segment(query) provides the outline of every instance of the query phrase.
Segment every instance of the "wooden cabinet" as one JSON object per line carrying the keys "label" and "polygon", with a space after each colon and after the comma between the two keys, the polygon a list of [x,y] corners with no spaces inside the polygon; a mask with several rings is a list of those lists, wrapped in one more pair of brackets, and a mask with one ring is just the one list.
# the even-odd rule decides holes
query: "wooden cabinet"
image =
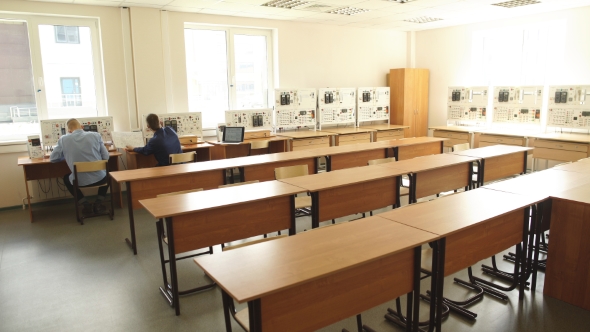
{"label": "wooden cabinet", "polygon": [[389,80],[391,104],[390,123],[392,124],[409,126],[409,128],[404,130],[404,137],[414,137],[427,136],[428,132],[428,105],[429,83],[429,69],[402,68],[390,70]]}

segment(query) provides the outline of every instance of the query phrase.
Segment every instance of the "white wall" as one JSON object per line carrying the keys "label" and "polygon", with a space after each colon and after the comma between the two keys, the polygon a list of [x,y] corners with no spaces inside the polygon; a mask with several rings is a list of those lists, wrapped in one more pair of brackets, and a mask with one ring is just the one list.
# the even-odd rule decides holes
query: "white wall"
{"label": "white wall", "polygon": [[590,84],[590,19],[590,7],[583,7],[574,9],[504,20],[417,32],[416,37],[416,67],[430,69],[429,116],[429,126],[438,126],[446,124],[446,115],[447,87],[452,86],[467,86],[471,85],[470,79],[472,43],[472,35],[475,31],[484,30],[559,20],[566,20],[565,46],[563,62],[554,65],[560,68],[549,72],[553,73],[546,78],[546,84],[550,85],[561,84]]}

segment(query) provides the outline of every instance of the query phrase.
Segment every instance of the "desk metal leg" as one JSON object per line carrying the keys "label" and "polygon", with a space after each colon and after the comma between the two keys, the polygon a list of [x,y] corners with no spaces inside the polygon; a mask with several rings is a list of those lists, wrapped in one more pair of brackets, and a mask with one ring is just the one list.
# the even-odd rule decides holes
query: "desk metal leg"
{"label": "desk metal leg", "polygon": [[393,149],[393,156],[397,162],[398,160],[399,162],[399,149],[400,148],[396,147],[391,148]]}
{"label": "desk metal leg", "polygon": [[133,204],[132,197],[131,182],[126,182],[127,188],[127,201],[129,217],[130,230],[131,236],[131,240],[128,239],[130,238],[125,238],[126,243],[130,246],[135,256],[137,254],[136,239],[134,221]]}
{"label": "desk metal leg", "polygon": [[435,296],[436,306],[436,317],[435,328],[437,332],[440,332],[441,330],[443,311],[443,297],[444,275],[445,256],[446,244],[446,238],[440,238],[438,242],[436,258],[437,268],[438,271],[436,277],[432,279],[435,280],[436,286],[436,291],[432,293],[437,295]]}
{"label": "desk metal leg", "polygon": [[397,177],[396,178],[396,186],[395,190],[396,196],[395,208],[397,208],[401,207],[401,203],[400,192],[401,194],[400,188],[402,180],[402,178],[403,177],[399,176]]}
{"label": "desk metal leg", "polygon": [[409,204],[416,203],[417,201],[416,193],[417,179],[417,173],[412,173],[414,174],[409,174],[410,184],[409,203]]}
{"label": "desk metal leg", "polygon": [[311,193],[312,201],[312,228],[316,228],[319,227],[319,221],[320,223],[319,216],[319,192],[313,192]]}
{"label": "desk metal leg", "polygon": [[[412,325],[412,328],[407,330],[417,332],[419,328],[419,318],[420,296],[421,267],[421,258],[422,250],[420,245],[414,249],[414,278],[413,301],[413,317],[408,310],[408,326]],[[410,298],[408,298],[408,302],[410,302]]]}
{"label": "desk metal leg", "polygon": [[249,320],[250,328],[249,332],[261,332],[262,330],[261,303],[260,299],[256,299],[248,302]]}
{"label": "desk metal leg", "polygon": [[523,171],[524,172],[520,174],[526,174],[527,168],[527,164],[528,154],[526,151],[522,154],[524,154]]}
{"label": "desk metal leg", "polygon": [[478,186],[480,187],[484,185],[485,164],[485,159],[482,159],[478,161]]}
{"label": "desk metal leg", "polygon": [[221,290],[222,296],[222,300],[224,312],[224,317],[226,328],[226,332],[232,332],[232,330],[230,318],[230,311],[232,307],[231,304],[233,300],[232,299],[222,288]]}
{"label": "desk metal leg", "polygon": [[[326,164],[326,172],[330,172],[332,169],[332,165],[331,156],[325,156]],[[316,163],[318,163],[317,160],[318,160],[316,157]],[[319,166],[316,166],[316,168],[317,170]],[[317,171],[316,172],[317,174]]]}
{"label": "desk metal leg", "polygon": [[168,243],[170,270],[172,289],[173,301],[173,305],[175,308],[176,316],[180,315],[179,297],[178,284],[178,279],[177,274],[175,249],[174,236],[174,232],[173,227],[172,218],[166,218],[166,223],[168,234]]}
{"label": "desk metal leg", "polygon": [[[296,196],[292,195],[290,201],[291,209],[291,225],[289,231],[289,236],[295,235],[296,233],[296,220],[295,211],[296,213],[295,204],[295,197]],[[312,214],[313,212],[313,204],[312,202]]]}
{"label": "desk metal leg", "polygon": [[31,204],[30,200],[31,196],[30,196],[28,183],[27,178],[26,166],[23,166],[23,168],[25,183],[27,198],[28,209],[29,209],[30,222],[33,223],[33,216]]}

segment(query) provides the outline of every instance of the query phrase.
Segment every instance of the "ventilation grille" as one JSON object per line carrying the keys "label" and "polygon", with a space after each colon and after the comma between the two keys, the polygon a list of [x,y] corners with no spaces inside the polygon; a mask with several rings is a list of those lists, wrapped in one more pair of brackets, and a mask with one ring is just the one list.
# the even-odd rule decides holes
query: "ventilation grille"
{"label": "ventilation grille", "polygon": [[403,21],[415,23],[420,23],[420,24],[433,22],[442,20],[444,19],[438,18],[429,17],[425,16],[420,16],[422,17],[417,17],[405,20]]}
{"label": "ventilation grille", "polygon": [[541,3],[541,1],[535,0],[512,0],[514,1],[509,1],[497,3],[491,5],[498,6],[499,6],[507,8],[511,8],[529,5],[533,4],[537,4]]}
{"label": "ventilation grille", "polygon": [[346,7],[333,10],[327,11],[327,13],[333,14],[346,15],[350,16],[360,14],[365,12],[369,12],[371,10],[352,7]]}
{"label": "ventilation grille", "polygon": [[262,6],[279,8],[294,9],[305,5],[309,3],[307,1],[293,0],[275,0],[268,2],[261,5]]}

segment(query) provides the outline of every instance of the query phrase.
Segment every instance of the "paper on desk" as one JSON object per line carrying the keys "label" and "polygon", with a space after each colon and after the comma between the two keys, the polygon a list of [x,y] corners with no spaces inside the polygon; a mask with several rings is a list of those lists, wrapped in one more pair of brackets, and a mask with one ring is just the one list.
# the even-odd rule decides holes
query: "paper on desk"
{"label": "paper on desk", "polygon": [[112,132],[112,137],[114,145],[118,148],[124,148],[128,145],[134,147],[142,147],[145,145],[142,133],[140,132]]}

